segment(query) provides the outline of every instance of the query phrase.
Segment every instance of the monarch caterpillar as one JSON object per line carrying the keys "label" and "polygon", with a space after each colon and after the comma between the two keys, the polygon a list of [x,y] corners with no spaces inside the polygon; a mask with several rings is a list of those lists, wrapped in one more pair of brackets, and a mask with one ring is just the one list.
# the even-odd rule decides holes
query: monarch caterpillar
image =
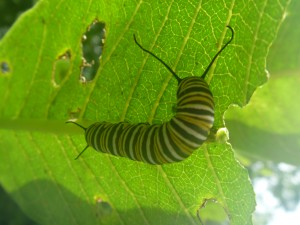
{"label": "monarch caterpillar", "polygon": [[77,159],[90,145],[97,151],[123,157],[126,157],[132,160],[140,161],[151,164],[162,164],[182,161],[192,154],[194,150],[198,149],[207,138],[214,121],[214,105],[213,96],[204,78],[217,57],[233,39],[234,35],[233,29],[229,26],[227,26],[231,31],[231,38],[216,54],[206,69],[201,77],[192,76],[181,79],[167,64],[153,53],[143,48],[137,41],[135,35],[133,35],[135,43],[145,52],[151,55],[164,65],[173,75],[178,80],[177,101],[177,111],[174,117],[169,121],[162,124],[152,124],[144,123],[132,124],[125,122],[121,122],[116,124],[107,122],[97,122],[86,128],[79,124],[72,121],[67,121],[67,123],[73,123],[85,130],[85,136],[87,145],[75,159]]}

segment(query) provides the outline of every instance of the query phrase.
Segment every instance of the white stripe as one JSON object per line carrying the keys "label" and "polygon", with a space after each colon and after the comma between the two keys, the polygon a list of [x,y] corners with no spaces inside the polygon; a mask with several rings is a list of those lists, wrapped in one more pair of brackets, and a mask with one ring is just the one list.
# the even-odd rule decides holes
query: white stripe
{"label": "white stripe", "polygon": [[[167,135],[167,133],[166,129],[167,123],[166,123],[162,125],[163,127],[163,136],[165,141],[166,147],[167,145],[167,150],[176,160],[180,161],[184,159],[184,158],[177,154],[176,150],[173,148],[171,144]],[[173,159],[172,161],[174,161]]]}
{"label": "white stripe", "polygon": [[[127,149],[126,142],[127,138],[129,133],[132,126],[129,125],[128,127],[128,124],[126,124],[125,128],[124,128],[122,133],[121,133],[119,138],[121,142],[121,145],[123,149],[123,153],[124,151],[126,155],[126,147]],[[129,156],[125,156],[125,157],[130,158]]]}
{"label": "white stripe", "polygon": [[100,149],[97,142],[101,143],[100,142],[100,140],[97,140],[97,137],[100,130],[100,127],[102,127],[102,125],[98,125],[100,126],[96,127],[96,132],[94,136],[94,148],[99,151],[101,151],[101,147]]}
{"label": "white stripe", "polygon": [[[151,151],[152,151],[154,150],[150,148],[151,144],[150,146],[151,141],[150,143],[150,138],[155,129],[155,127],[149,127],[146,129],[151,129],[151,130],[148,135],[148,137],[144,137],[146,136],[143,137],[147,139],[146,143],[146,147],[145,152],[146,150],[147,159],[145,159],[143,158],[144,161],[148,161],[152,163],[153,164],[157,164],[154,160],[151,155]],[[144,136],[146,131],[145,129]],[[153,146],[155,146],[154,143]]]}
{"label": "white stripe", "polygon": [[182,105],[176,108],[179,109],[191,109],[204,110],[209,112],[213,114],[214,114],[214,109],[208,106],[199,104],[186,104]]}
{"label": "white stripe", "polygon": [[[199,144],[192,142],[188,139],[187,139],[181,135],[181,134],[177,132],[178,131],[172,128],[169,129],[171,129],[171,133],[172,132],[180,139],[186,144],[183,145],[188,145],[196,149],[197,148],[199,147]],[[168,123],[170,127],[172,127],[169,121]]]}
{"label": "white stripe", "polygon": [[204,122],[208,121],[207,123],[211,125],[210,127],[212,127],[212,125],[214,121],[214,117],[209,115],[202,115],[196,114],[186,112],[182,112],[175,114],[178,116],[184,116],[182,115],[195,118],[199,119],[199,122],[203,123],[203,120],[205,120]]}
{"label": "white stripe", "polygon": [[115,152],[115,149],[111,149],[111,147],[109,143],[108,144],[108,139],[110,138],[107,138],[111,135],[112,129],[114,125],[115,124],[109,124],[111,125],[107,128],[105,128],[108,132],[106,133],[104,138],[105,144],[106,145],[104,145],[106,149],[107,149],[110,154],[117,155]]}
{"label": "white stripe", "polygon": [[132,159],[136,160],[135,156],[134,155],[134,146],[133,141],[135,137],[135,135],[136,135],[138,131],[138,127],[134,128],[134,131],[131,137],[128,138],[130,138],[129,147],[129,154],[131,158]]}
{"label": "white stripe", "polygon": [[[158,143],[159,149],[159,150],[162,154],[166,161],[167,159],[167,162],[173,162],[173,160],[166,155],[164,153],[162,149],[163,149],[161,145],[161,143],[159,139],[159,129],[158,129],[156,137]],[[163,131],[163,135],[164,137],[164,133]],[[163,126],[166,124],[161,125]]]}
{"label": "white stripe", "polygon": [[120,130],[121,126],[124,126],[120,123],[114,133],[112,138],[113,144],[112,142],[113,150],[114,154],[119,156],[123,156],[119,154],[118,155],[116,142],[118,131]]}
{"label": "white stripe", "polygon": [[208,137],[201,135],[203,134],[198,133],[186,125],[175,117],[174,116],[173,120],[177,125],[185,131],[198,139],[202,141],[202,140],[206,140],[207,138]]}

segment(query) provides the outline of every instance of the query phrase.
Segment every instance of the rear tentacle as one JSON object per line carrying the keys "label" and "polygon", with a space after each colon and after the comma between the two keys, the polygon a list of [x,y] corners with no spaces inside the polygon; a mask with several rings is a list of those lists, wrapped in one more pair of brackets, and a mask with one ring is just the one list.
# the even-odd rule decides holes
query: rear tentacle
{"label": "rear tentacle", "polygon": [[75,122],[71,121],[67,121],[64,123],[72,123],[78,126],[84,130],[86,131],[87,128],[82,126],[82,125],[79,124]]}
{"label": "rear tentacle", "polygon": [[[84,130],[85,132],[87,128],[82,126],[82,125],[79,124],[75,122],[71,121],[66,121],[66,123],[72,123],[78,126]],[[75,159],[76,160],[80,157],[89,146],[88,144],[79,154]]]}
{"label": "rear tentacle", "polygon": [[82,155],[89,146],[88,144],[79,154],[75,159],[76,160]]}

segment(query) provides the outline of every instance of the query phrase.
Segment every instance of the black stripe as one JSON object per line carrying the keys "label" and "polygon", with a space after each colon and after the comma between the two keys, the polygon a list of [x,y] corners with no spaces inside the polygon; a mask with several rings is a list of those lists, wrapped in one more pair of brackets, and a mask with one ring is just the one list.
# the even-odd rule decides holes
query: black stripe
{"label": "black stripe", "polygon": [[[173,133],[171,133],[171,129],[165,129],[168,131],[166,132],[171,145],[178,155],[183,158],[186,158],[190,155],[188,154],[184,154],[186,153],[182,151],[179,146],[177,146],[175,142],[173,140],[171,136],[171,134],[176,135]],[[188,144],[183,144],[189,148],[190,148],[192,147],[188,146]],[[171,126],[170,123],[169,126]],[[177,159],[176,161],[178,161]]]}
{"label": "black stripe", "polygon": [[178,108],[177,111],[176,115],[178,115],[180,113],[184,113],[184,112],[188,113],[195,114],[195,118],[196,117],[200,115],[202,116],[203,115],[214,116],[214,112],[211,112],[207,110],[203,109],[187,108],[183,108],[185,109]]}
{"label": "black stripe", "polygon": [[[167,148],[163,133],[163,128],[164,124],[163,124],[159,127],[158,134],[159,140],[158,140],[162,148],[161,151],[161,152],[165,153],[163,154],[168,156],[167,157],[171,159],[172,161],[176,161],[176,160],[171,154],[168,148]],[[169,161],[166,159],[165,159],[165,160]]]}
{"label": "black stripe", "polygon": [[205,87],[201,86],[196,87],[192,86],[194,87],[184,87],[184,89],[183,90],[179,89],[178,88],[177,97],[178,99],[183,97],[185,94],[194,93],[198,95],[203,95],[203,93],[207,95],[212,96],[212,94],[208,88],[209,87]]}
{"label": "black stripe", "polygon": [[[151,163],[152,164],[147,156],[148,150],[150,154],[154,162],[156,162],[156,164],[159,164],[159,161],[156,154],[155,153],[154,148],[155,150],[154,142],[155,144],[155,135],[157,131],[157,125],[150,125],[146,130],[144,134],[141,146],[143,150],[141,150],[142,156],[146,161],[147,163]],[[147,141],[150,140],[150,144],[149,149],[147,149]],[[150,137],[149,134],[152,130],[153,131],[151,135]]]}
{"label": "black stripe", "polygon": [[[191,142],[192,142],[199,145],[203,143],[205,140],[198,139],[198,138],[189,133],[183,128],[182,128],[173,121],[175,120],[171,120],[170,123],[173,128],[174,129],[183,137]],[[204,136],[207,137],[208,133],[208,131],[204,130],[199,127],[187,122],[177,118],[179,121],[183,123],[188,127],[193,130],[197,133],[199,133]]]}
{"label": "black stripe", "polygon": [[[130,137],[128,138],[133,138],[133,146],[136,146],[138,144],[138,140],[140,135],[141,128],[142,130],[144,126],[147,126],[144,124],[138,124],[133,127],[134,128],[133,130],[137,129],[137,131],[135,135],[136,136]],[[141,160],[137,158],[139,157],[137,156],[140,155],[136,153],[140,152],[140,153],[144,150],[142,149],[134,149],[133,154],[134,152],[134,157],[139,160]]]}
{"label": "black stripe", "polygon": [[[121,156],[120,152],[118,148],[118,144],[116,142],[116,148],[118,149],[113,149],[113,147],[114,143],[113,138],[115,134],[117,129],[120,128],[121,131],[118,131],[118,133],[121,133],[122,131],[122,125],[124,124],[119,123],[117,124],[113,124],[113,126],[111,126],[105,135],[105,137],[107,149],[109,149],[110,154],[116,155],[117,156]],[[117,151],[116,152],[116,153],[113,152]],[[117,140],[118,142],[118,137]]]}
{"label": "black stripe", "polygon": [[[100,139],[103,134],[103,132],[105,132],[107,128],[106,129],[107,125],[106,123],[102,124],[101,123],[97,123],[92,130],[90,140],[91,138],[93,148],[97,150],[98,151],[102,152],[107,153],[105,147],[104,149],[102,144],[101,146],[101,139]],[[98,148],[97,149],[95,145],[94,144],[95,140],[96,141],[98,146],[100,147]],[[96,136],[96,135],[98,131],[98,136]]]}
{"label": "black stripe", "polygon": [[[122,136],[120,134],[121,141],[123,137],[124,138],[125,138],[125,143],[123,140],[122,143],[124,143],[123,147],[127,157],[130,159],[135,160],[135,154],[132,156],[134,157],[133,159],[130,155],[130,142],[132,137],[133,139],[133,134],[135,131],[135,127],[139,125],[139,124],[136,125],[132,125],[127,128],[124,132]],[[126,139],[125,136],[125,134],[126,135]]]}

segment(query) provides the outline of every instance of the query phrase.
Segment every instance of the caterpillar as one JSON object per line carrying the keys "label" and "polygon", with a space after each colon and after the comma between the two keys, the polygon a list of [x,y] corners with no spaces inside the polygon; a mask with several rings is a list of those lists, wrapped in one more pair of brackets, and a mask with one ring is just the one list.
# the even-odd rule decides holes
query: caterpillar
{"label": "caterpillar", "polygon": [[168,121],[162,124],[152,124],[144,123],[132,124],[125,122],[116,123],[102,122],[97,122],[86,128],[76,122],[68,121],[65,123],[73,123],[82,128],[85,132],[85,137],[87,145],[75,159],[78,159],[85,150],[91,146],[97,151],[122,157],[126,157],[132,160],[140,161],[150,164],[161,164],[177,162],[181,161],[187,158],[205,142],[214,122],[214,99],[207,83],[204,79],[210,68],[218,56],[234,38],[234,31],[230,26],[226,26],[231,30],[231,38],[217,53],[213,58],[201,77],[195,76],[181,78],[162,60],[153,53],[141,46],[134,35],[133,36],[135,42],[140,49],[152,56],[164,65],[172,74],[178,82],[176,114]]}

